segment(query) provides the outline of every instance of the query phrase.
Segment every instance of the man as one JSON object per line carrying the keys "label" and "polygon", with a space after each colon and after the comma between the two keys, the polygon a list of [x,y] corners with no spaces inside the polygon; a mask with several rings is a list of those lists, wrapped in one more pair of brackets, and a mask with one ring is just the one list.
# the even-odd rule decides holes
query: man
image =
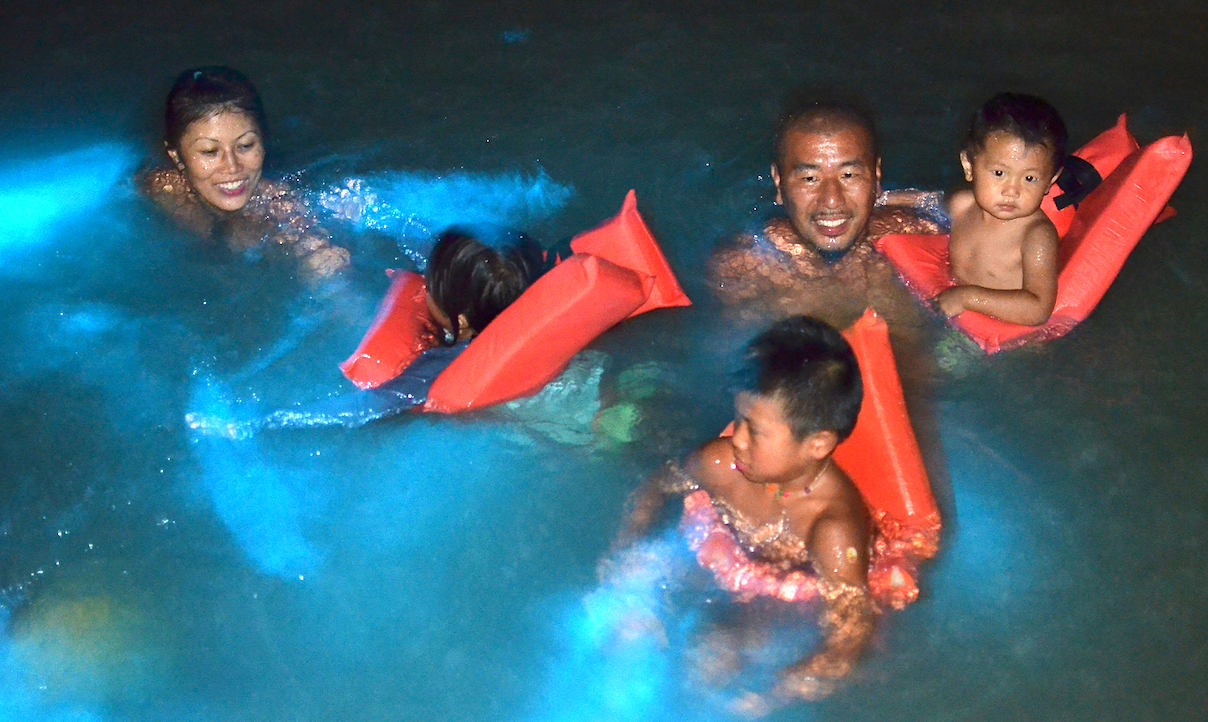
{"label": "man", "polygon": [[936,233],[939,227],[901,208],[875,206],[880,191],[881,169],[872,122],[859,111],[841,106],[815,105],[786,116],[777,131],[771,175],[776,188],[776,202],[785,208],[785,216],[768,221],[761,235],[741,235],[718,250],[710,262],[710,275],[719,298],[744,316],[773,317],[802,314],[818,317],[839,328],[847,327],[870,305],[886,318],[897,341],[904,334],[915,337],[924,323],[922,313],[896,278],[891,264],[873,248],[871,240],[889,233]]}

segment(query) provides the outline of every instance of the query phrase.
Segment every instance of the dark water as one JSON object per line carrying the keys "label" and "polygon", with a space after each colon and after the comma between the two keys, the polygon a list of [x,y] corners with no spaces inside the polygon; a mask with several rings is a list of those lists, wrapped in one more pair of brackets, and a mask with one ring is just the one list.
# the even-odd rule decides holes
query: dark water
{"label": "dark water", "polygon": [[[769,130],[783,98],[800,87],[837,88],[870,104],[881,128],[886,186],[944,188],[957,180],[956,149],[965,117],[988,95],[1005,88],[1041,94],[1062,111],[1078,144],[1126,113],[1141,142],[1186,131],[1198,146],[1208,111],[1207,13],[1200,4],[1017,3],[986,8],[945,3],[478,3],[430,1],[388,7],[290,2],[10,3],[0,13],[0,361],[6,369],[0,389],[0,584],[5,620],[0,646],[0,720],[505,720],[716,719],[725,715],[682,685],[673,654],[647,647],[610,660],[587,653],[596,641],[588,596],[629,490],[662,459],[717,431],[729,412],[719,384],[727,353],[745,332],[721,324],[700,272],[711,244],[767,210]],[[935,397],[951,486],[938,489],[948,521],[941,556],[925,571],[921,601],[883,623],[874,648],[851,682],[827,702],[781,710],[776,719],[1200,720],[1208,706],[1208,490],[1205,390],[1205,176],[1195,163],[1172,201],[1179,216],[1150,230],[1093,316],[1066,338],[1040,348],[962,364],[943,376]],[[523,225],[550,243],[609,217],[631,187],[697,307],[638,318],[609,334],[577,369],[584,377],[531,405],[461,418],[422,418],[362,429],[274,432],[237,442],[191,434],[185,413],[246,414],[347,389],[333,365],[353,348],[385,283],[380,268],[407,262],[392,242],[412,213],[428,224],[472,212]],[[359,266],[346,286],[315,293],[278,265],[198,249],[134,194],[130,173],[156,151],[156,116],[164,91],[181,68],[213,62],[242,68],[261,88],[273,130],[271,164],[316,195],[350,177],[364,178],[393,209],[378,229],[328,223]],[[591,372],[649,364],[662,387],[661,429],[629,444],[606,443],[582,421],[599,399]]]}

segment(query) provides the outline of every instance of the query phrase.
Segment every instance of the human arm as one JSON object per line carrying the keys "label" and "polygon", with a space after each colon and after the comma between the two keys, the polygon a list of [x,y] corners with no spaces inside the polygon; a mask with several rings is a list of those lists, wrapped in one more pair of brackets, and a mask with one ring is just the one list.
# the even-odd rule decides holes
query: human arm
{"label": "human arm", "polygon": [[1021,245],[1022,285],[1021,289],[995,289],[977,285],[958,285],[941,292],[935,299],[935,304],[945,316],[951,317],[967,310],[976,311],[1003,321],[1032,326],[1037,326],[1048,320],[1056,302],[1058,266],[1058,238],[1053,224],[1046,220],[1033,226],[1025,236]]}
{"label": "human arm", "polygon": [[668,499],[673,496],[684,494],[699,487],[699,450],[682,465],[674,462],[669,462],[649,478],[630,495],[626,503],[625,520],[612,545],[614,550],[629,546],[646,534],[657,519]]}
{"label": "human arm", "polygon": [[945,231],[938,219],[945,220],[945,213],[943,208],[944,196],[943,192],[909,189],[905,190],[888,191],[881,194],[870,216],[866,237],[871,241],[886,235],[897,234],[938,234]]}
{"label": "human arm", "polygon": [[350,254],[346,249],[332,243],[328,233],[320,226],[310,209],[285,183],[263,181],[263,191],[268,213],[277,228],[272,238],[298,258],[309,280],[321,280],[337,273],[350,263]]}
{"label": "human arm", "polygon": [[821,699],[831,693],[838,679],[848,674],[867,645],[873,630],[873,610],[867,582],[867,530],[862,518],[857,515],[849,517],[830,516],[818,521],[810,540],[810,556],[819,578],[818,588],[824,607],[820,622],[824,639],[820,649],[807,658],[784,669],[772,695],[780,701]]}

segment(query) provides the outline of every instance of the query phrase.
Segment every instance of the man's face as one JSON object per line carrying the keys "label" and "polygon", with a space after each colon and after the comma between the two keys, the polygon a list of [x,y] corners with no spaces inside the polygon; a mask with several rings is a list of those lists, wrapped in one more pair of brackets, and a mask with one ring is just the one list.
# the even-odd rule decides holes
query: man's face
{"label": "man's face", "polygon": [[852,125],[793,128],[785,135],[782,155],[770,170],[777,189],[777,201],[785,207],[790,223],[804,241],[821,251],[836,252],[846,251],[863,236],[879,190],[880,163],[872,151],[872,140],[862,127]]}

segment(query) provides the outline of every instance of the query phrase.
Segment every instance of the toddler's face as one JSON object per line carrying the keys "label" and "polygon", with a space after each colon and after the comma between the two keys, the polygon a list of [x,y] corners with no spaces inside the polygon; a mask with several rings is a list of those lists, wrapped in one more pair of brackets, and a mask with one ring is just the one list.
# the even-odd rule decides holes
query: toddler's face
{"label": "toddler's face", "polygon": [[1043,197],[1057,177],[1052,160],[1052,151],[1044,145],[1029,144],[1017,137],[1004,132],[994,132],[987,136],[984,146],[975,158],[970,158],[965,151],[960,154],[966,180],[971,181],[976,204],[996,219],[1006,221],[1028,216],[1038,211]]}

